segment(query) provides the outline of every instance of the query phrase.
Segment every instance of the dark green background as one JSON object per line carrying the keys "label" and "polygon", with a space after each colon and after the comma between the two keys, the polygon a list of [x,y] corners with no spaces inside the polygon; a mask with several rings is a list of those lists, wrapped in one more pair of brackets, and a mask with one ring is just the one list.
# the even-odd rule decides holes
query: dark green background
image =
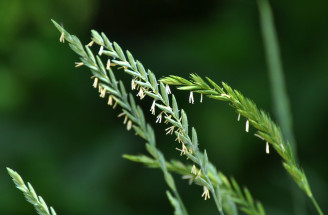
{"label": "dark green background", "polygon": [[[123,49],[128,49],[140,60],[159,77],[175,74],[185,77],[192,73],[210,77],[217,82],[224,81],[254,100],[258,106],[268,111],[273,116],[271,97],[259,24],[257,6],[255,0],[160,0],[156,1],[146,0],[103,1],[81,0],[0,0],[0,210],[0,214],[35,214],[33,207],[24,200],[22,195],[14,186],[6,172],[6,166],[18,171],[26,181],[30,181],[38,193],[61,214],[173,214],[165,195],[166,186],[160,171],[146,169],[141,165],[122,159],[124,153],[136,154],[145,152],[143,141],[131,132],[127,132],[117,116],[119,110],[111,110],[92,87],[89,71],[85,68],[74,69],[74,62],[79,59],[67,46],[59,43],[59,33],[50,22],[51,18],[63,23],[68,31],[79,36],[84,44],[90,42],[90,29],[94,28],[107,34],[111,40],[117,41]],[[323,0],[303,1],[275,0],[272,5],[281,47],[288,92],[292,110],[299,157],[315,195],[324,212],[328,212],[327,130],[328,32],[328,2]],[[265,155],[265,144],[251,134],[255,131],[252,127],[249,134],[244,132],[245,121],[237,122],[237,115],[227,104],[207,99],[201,105],[198,101],[193,105],[188,104],[188,93],[175,91],[180,107],[187,110],[190,125],[197,128],[201,148],[206,148],[210,159],[225,174],[235,177],[240,184],[248,186],[255,198],[261,200],[268,214],[292,214],[293,208],[289,188],[292,184],[276,153]],[[216,214],[213,201],[203,201],[201,197],[202,187],[188,186],[186,181],[176,178],[180,191],[190,214]],[[167,158],[178,158],[173,137],[164,135],[165,125],[155,126],[158,145],[165,153]],[[148,113],[152,101],[146,98],[142,105],[152,125],[156,119]],[[307,214],[315,214],[312,204],[306,199]],[[129,87],[130,76],[119,75]]]}

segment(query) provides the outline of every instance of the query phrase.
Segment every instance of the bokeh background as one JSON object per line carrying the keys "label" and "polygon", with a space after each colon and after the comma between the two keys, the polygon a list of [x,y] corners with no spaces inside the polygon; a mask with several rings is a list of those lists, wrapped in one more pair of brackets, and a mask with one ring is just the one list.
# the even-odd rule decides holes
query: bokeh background
{"label": "bokeh background", "polygon": [[[186,77],[191,73],[207,76],[218,82],[224,81],[254,100],[258,106],[268,111],[274,118],[268,77],[259,25],[257,6],[255,0],[156,0],[123,0],[119,1],[103,0],[0,0],[0,121],[0,214],[35,214],[33,207],[25,201],[8,176],[5,167],[10,167],[18,171],[26,181],[31,181],[38,194],[42,195],[48,204],[54,206],[58,214],[172,214],[173,210],[166,199],[165,192],[167,188],[160,171],[145,168],[140,164],[132,163],[122,158],[123,153],[135,154],[144,153],[144,142],[131,132],[127,132],[117,116],[119,110],[111,110],[92,87],[89,71],[85,68],[74,69],[74,62],[79,59],[65,44],[59,44],[59,33],[50,22],[51,18],[63,23],[68,31],[79,36],[86,45],[90,40],[90,29],[94,28],[107,34],[111,40],[117,41],[123,49],[128,49],[159,77],[174,74]],[[328,88],[328,54],[327,1],[317,0],[309,2],[305,0],[294,1],[274,0],[272,4],[280,43],[287,86],[292,111],[299,158],[318,201],[324,211],[328,212],[327,130]],[[268,214],[293,214],[293,205],[289,187],[293,186],[276,153],[265,155],[265,144],[250,133],[244,133],[245,121],[237,122],[237,114],[225,103],[205,99],[203,103],[188,104],[188,93],[175,91],[181,107],[187,110],[190,125],[195,126],[198,132],[201,147],[206,148],[210,159],[221,171],[230,176],[234,176],[240,184],[248,187],[255,198],[261,200]],[[190,214],[217,214],[213,201],[201,201],[202,187],[190,186],[177,175],[176,180]],[[173,137],[164,135],[164,125],[155,126],[158,144],[168,158],[178,158]],[[306,209],[305,214],[316,214],[311,203],[304,196],[304,202],[295,205]],[[151,100],[147,99],[141,103],[146,113],[150,107]],[[129,76],[121,75],[122,79],[129,85]],[[148,120],[154,125],[155,118],[149,114]]]}

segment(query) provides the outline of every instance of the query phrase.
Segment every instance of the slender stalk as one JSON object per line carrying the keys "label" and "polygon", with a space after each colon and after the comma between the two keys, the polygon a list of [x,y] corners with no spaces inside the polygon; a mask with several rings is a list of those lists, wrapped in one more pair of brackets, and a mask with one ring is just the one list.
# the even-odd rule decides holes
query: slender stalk
{"label": "slender stalk", "polygon": [[322,211],[315,198],[312,196],[311,199],[315,207],[318,212],[319,215],[324,215],[324,213]]}
{"label": "slender stalk", "polygon": [[271,89],[273,100],[275,115],[276,115],[280,126],[284,135],[289,141],[293,151],[296,158],[297,156],[297,152],[296,147],[295,138],[293,134],[292,124],[292,120],[289,101],[287,94],[286,86],[283,73],[283,69],[281,61],[280,53],[277,35],[275,30],[273,17],[271,9],[268,0],[257,0],[258,4],[260,16],[262,35],[264,43],[265,50],[268,67],[269,77]]}
{"label": "slender stalk", "polygon": [[[262,34],[265,50],[266,59],[268,67],[268,71],[270,83],[271,92],[273,100],[274,111],[278,121],[281,127],[283,135],[289,140],[290,144],[296,160],[297,162],[297,147],[295,138],[293,133],[292,122],[292,116],[284,78],[282,62],[280,54],[279,45],[277,34],[275,28],[274,20],[272,11],[268,0],[257,0],[259,12]],[[306,206],[304,197],[299,193],[295,186],[290,186],[293,201],[294,209],[294,213],[298,215],[306,215]]]}

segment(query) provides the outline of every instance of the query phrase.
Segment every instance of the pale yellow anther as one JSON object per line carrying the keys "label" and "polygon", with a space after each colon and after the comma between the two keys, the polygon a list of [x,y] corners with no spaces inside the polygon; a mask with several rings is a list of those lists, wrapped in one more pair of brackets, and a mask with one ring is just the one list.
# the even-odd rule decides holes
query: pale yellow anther
{"label": "pale yellow anther", "polygon": [[201,168],[198,172],[196,177],[194,178],[197,179],[201,176]]}
{"label": "pale yellow anther", "polygon": [[173,133],[175,126],[171,126],[165,129],[166,133],[166,135],[169,134],[173,134]]}
{"label": "pale yellow anther", "polygon": [[180,134],[179,132],[175,140],[176,142],[177,140],[180,144],[182,141],[180,137]]}
{"label": "pale yellow anther", "polygon": [[109,95],[108,102],[107,104],[111,106],[113,103],[113,96],[111,95]]}
{"label": "pale yellow anther", "polygon": [[203,196],[205,200],[210,199],[210,194],[209,189],[205,186],[203,187],[203,191],[202,198]]}
{"label": "pale yellow anther", "polygon": [[115,109],[117,105],[118,104],[116,100],[115,101],[115,102],[113,106],[113,109]]}
{"label": "pale yellow anther", "polygon": [[59,41],[63,43],[65,42],[65,36],[64,32],[62,32],[60,37]]}
{"label": "pale yellow anther", "polygon": [[104,47],[102,46],[101,46],[99,51],[98,54],[100,57],[103,53],[103,51]]}
{"label": "pale yellow anther", "polygon": [[107,60],[106,69],[109,70],[111,65],[110,59]]}
{"label": "pale yellow anther", "polygon": [[139,96],[141,100],[145,97],[144,90],[141,86],[137,95],[138,96]]}
{"label": "pale yellow anther", "polygon": [[94,78],[94,80],[93,87],[96,88],[98,87],[98,78]]}
{"label": "pale yellow anther", "polygon": [[188,150],[184,144],[182,142],[182,149],[177,148],[175,149],[181,152],[180,155],[180,156],[185,155],[188,151]]}
{"label": "pale yellow anther", "polygon": [[86,45],[89,47],[91,47],[94,43],[93,39],[91,42]]}
{"label": "pale yellow anther", "polygon": [[270,153],[269,144],[270,143],[266,142],[266,154],[269,154]]}
{"label": "pale yellow anther", "polygon": [[127,130],[131,130],[132,126],[132,121],[130,119],[127,124]]}
{"label": "pale yellow anther", "polygon": [[125,114],[124,112],[123,112],[119,114],[118,117],[119,118],[126,115]]}
{"label": "pale yellow anther", "polygon": [[79,67],[84,65],[84,63],[82,62],[75,62],[75,67]]}
{"label": "pale yellow anther", "polygon": [[103,98],[105,97],[106,93],[106,89],[104,88],[103,87],[100,93],[100,97]]}
{"label": "pale yellow anther", "polygon": [[128,117],[126,115],[123,122],[123,124],[127,124],[126,123],[128,119]]}
{"label": "pale yellow anther", "polygon": [[193,165],[191,171],[192,174],[196,175],[197,173],[197,169],[195,165]]}
{"label": "pale yellow anther", "polygon": [[162,113],[164,112],[162,112],[157,116],[156,123],[161,123],[162,117]]}
{"label": "pale yellow anther", "polygon": [[156,101],[154,98],[152,105],[151,104],[151,109],[150,110],[153,115],[155,115],[155,109]]}
{"label": "pale yellow anther", "polygon": [[137,86],[135,82],[135,80],[134,78],[131,82],[131,88],[132,90],[136,89],[136,85]]}

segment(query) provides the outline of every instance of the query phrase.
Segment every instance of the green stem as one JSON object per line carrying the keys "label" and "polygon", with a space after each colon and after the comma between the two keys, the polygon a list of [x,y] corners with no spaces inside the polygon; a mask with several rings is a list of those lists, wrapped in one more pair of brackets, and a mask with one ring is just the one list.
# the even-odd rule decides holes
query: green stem
{"label": "green stem", "polygon": [[209,183],[210,185],[210,189],[214,199],[216,205],[218,210],[219,211],[221,215],[224,215],[224,213],[217,198],[214,188],[211,181],[208,176],[208,175],[205,171],[203,165],[201,165],[201,168],[203,173],[205,177],[207,182],[211,182]]}
{"label": "green stem", "polygon": [[281,61],[279,46],[277,36],[274,25],[273,15],[268,0],[258,0],[258,5],[259,9],[263,40],[266,54],[266,58],[268,66],[269,77],[271,86],[271,92],[273,97],[273,101],[276,115],[278,119],[279,125],[281,126],[283,134],[290,143],[294,152],[296,158],[296,147],[295,140],[292,129],[292,120],[289,102],[285,85],[286,86],[283,73],[283,69]]}
{"label": "green stem", "polygon": [[[275,114],[282,129],[282,133],[290,143],[290,144],[294,153],[295,159],[297,162],[297,150],[295,138],[293,134],[291,111],[287,94],[285,82],[283,72],[283,67],[281,61],[279,46],[277,35],[275,29],[273,16],[271,8],[268,0],[257,0],[259,9],[262,33],[266,55],[266,60],[267,60],[271,91],[273,99],[273,103]],[[291,186],[290,188],[292,196],[294,208],[294,213],[299,215],[306,214],[306,205],[304,204],[305,200],[303,196],[299,195],[299,191],[294,187],[296,186]]]}
{"label": "green stem", "polygon": [[184,214],[187,215],[188,215],[187,209],[186,208],[177,190],[173,190],[175,196],[179,202]]}
{"label": "green stem", "polygon": [[324,214],[321,209],[314,197],[312,195],[311,199],[319,215],[324,215]]}

